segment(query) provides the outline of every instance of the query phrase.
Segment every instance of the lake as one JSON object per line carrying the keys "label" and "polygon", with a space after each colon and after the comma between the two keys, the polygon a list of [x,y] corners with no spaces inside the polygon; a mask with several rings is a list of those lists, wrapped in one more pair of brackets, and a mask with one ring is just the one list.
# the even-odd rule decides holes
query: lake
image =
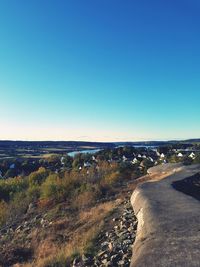
{"label": "lake", "polygon": [[102,149],[92,149],[90,150],[86,150],[74,151],[67,153],[69,156],[73,157],[77,154],[81,154],[79,153],[83,154],[87,154],[85,153],[91,154],[95,154],[95,153],[100,151]]}
{"label": "lake", "polygon": [[[87,149],[89,150],[84,150],[74,151],[67,153],[69,156],[73,157],[77,154],[81,154],[79,153],[84,154],[88,153],[91,154],[95,154],[95,153],[100,151],[101,150],[103,149]],[[135,145],[132,147],[140,148],[142,147],[154,149],[158,147],[159,146],[147,145]],[[123,147],[123,146],[119,146],[115,148],[122,147]]]}

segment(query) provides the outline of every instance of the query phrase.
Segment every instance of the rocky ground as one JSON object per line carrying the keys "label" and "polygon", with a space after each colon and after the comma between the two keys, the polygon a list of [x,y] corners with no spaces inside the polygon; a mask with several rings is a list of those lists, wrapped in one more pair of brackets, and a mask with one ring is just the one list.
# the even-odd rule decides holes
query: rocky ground
{"label": "rocky ground", "polygon": [[121,266],[125,267],[130,265],[132,254],[132,247],[135,239],[137,226],[137,221],[130,203],[130,193],[121,205],[118,210],[119,214],[113,214],[109,220],[107,225],[109,225],[108,229],[103,229],[97,239],[97,246],[98,248],[94,256],[90,254],[75,258],[73,263],[73,267],[85,267],[89,266],[104,267],[116,267]]}
{"label": "rocky ground", "polygon": [[[23,263],[35,261],[43,250],[43,244],[46,239],[49,247],[55,244],[58,247],[62,247],[63,244],[67,244],[70,239],[70,233],[73,233],[79,226],[79,221],[76,222],[76,217],[72,219],[72,213],[67,204],[66,203],[62,203],[54,208],[48,209],[39,209],[38,207],[31,203],[25,214],[0,229],[0,266],[4,267],[15,266],[23,266]],[[108,267],[129,266],[132,255],[132,247],[136,235],[137,221],[130,203],[130,197],[136,185],[132,183],[122,185],[120,189],[120,194],[118,194],[112,199],[105,199],[102,203],[113,203],[117,202],[117,204],[113,204],[115,207],[104,220],[104,225],[96,240],[94,247],[90,254],[84,255],[75,258],[70,267],[85,267],[90,266],[95,267]],[[42,257],[46,257],[46,254],[42,253]]]}
{"label": "rocky ground", "polygon": [[[132,255],[132,246],[135,240],[137,225],[137,221],[130,203],[130,192],[128,195],[115,211],[107,220],[104,228],[100,233],[97,239],[97,245],[92,254],[83,255],[80,257],[75,258],[72,264],[73,267],[85,267],[90,266],[95,267],[106,267],[129,266]],[[34,207],[29,207],[29,210],[22,220],[23,222],[12,224],[0,230],[0,242],[1,246],[0,257],[0,266],[13,266],[17,262],[24,262],[24,260],[29,260],[32,256],[32,244],[34,240],[34,235],[38,240],[41,229],[51,229],[51,223],[46,218],[45,214],[36,215],[32,214],[32,208],[34,211]]]}
{"label": "rocky ground", "polygon": [[33,232],[40,227],[44,227],[46,222],[42,214],[34,216],[32,216],[31,212],[27,212],[23,217],[13,223],[2,228],[0,232],[0,243],[1,247],[0,252],[0,266],[6,266],[4,267],[11,266],[17,262],[22,262],[28,260],[32,257],[32,250],[31,245],[32,247]]}

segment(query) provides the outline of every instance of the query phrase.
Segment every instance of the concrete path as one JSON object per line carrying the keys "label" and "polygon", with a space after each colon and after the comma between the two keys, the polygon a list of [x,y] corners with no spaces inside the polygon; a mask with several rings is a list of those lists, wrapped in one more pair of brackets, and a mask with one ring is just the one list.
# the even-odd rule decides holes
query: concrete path
{"label": "concrete path", "polygon": [[184,179],[193,175],[200,171],[200,165],[187,166],[183,166],[179,164],[167,164],[164,166],[160,166],[150,169],[150,174],[172,173],[161,181],[147,182],[137,187],[133,194],[132,193],[131,201],[133,208],[138,219],[138,226],[136,240],[133,249],[133,258],[131,263],[131,267],[200,267],[200,202],[192,197],[178,191],[177,191],[171,186],[172,182]]}

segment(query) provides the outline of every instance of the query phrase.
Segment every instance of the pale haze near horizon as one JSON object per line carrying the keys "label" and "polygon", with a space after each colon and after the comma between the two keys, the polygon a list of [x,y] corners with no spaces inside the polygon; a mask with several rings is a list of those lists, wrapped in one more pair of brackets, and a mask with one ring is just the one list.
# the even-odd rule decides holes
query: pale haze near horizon
{"label": "pale haze near horizon", "polygon": [[[37,125],[39,126],[31,125],[24,125],[23,123],[19,125],[9,125],[4,122],[4,125],[6,125],[6,130],[2,129],[1,132],[1,140],[8,140],[41,141],[53,140],[56,141],[97,141],[108,142],[131,141],[142,141],[165,140],[173,140],[188,139],[192,137],[194,138],[199,136],[192,136],[189,132],[184,136],[178,135],[182,137],[181,138],[175,135],[170,135],[170,134],[162,136],[156,136],[156,128],[154,132],[149,133],[148,129],[143,129],[142,132],[146,132],[146,135],[142,134],[137,136],[131,133],[134,131],[133,128],[128,135],[125,131],[118,132],[120,131],[116,129],[116,134],[112,130],[108,131],[104,130],[103,125],[97,130],[92,127],[88,125],[86,129],[82,126],[79,129],[79,125],[73,125],[70,130],[66,127],[58,126],[58,125],[53,128],[51,126]],[[140,128],[136,131],[140,132]],[[13,128],[15,130],[13,133]]]}

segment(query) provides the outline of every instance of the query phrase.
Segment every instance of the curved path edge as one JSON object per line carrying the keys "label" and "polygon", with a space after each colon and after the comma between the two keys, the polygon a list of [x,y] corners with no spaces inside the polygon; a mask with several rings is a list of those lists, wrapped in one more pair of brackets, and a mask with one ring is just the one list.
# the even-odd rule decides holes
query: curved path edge
{"label": "curved path edge", "polygon": [[165,178],[159,181],[150,181],[140,185],[136,188],[131,197],[131,203],[138,220],[138,226],[136,238],[133,248],[133,255],[130,267],[200,267],[200,202],[192,197],[185,194],[174,189],[171,184],[175,181],[181,180],[200,172],[200,165],[183,166],[180,164],[168,164],[160,166],[154,167],[149,170],[149,175],[159,176],[165,174]]}

